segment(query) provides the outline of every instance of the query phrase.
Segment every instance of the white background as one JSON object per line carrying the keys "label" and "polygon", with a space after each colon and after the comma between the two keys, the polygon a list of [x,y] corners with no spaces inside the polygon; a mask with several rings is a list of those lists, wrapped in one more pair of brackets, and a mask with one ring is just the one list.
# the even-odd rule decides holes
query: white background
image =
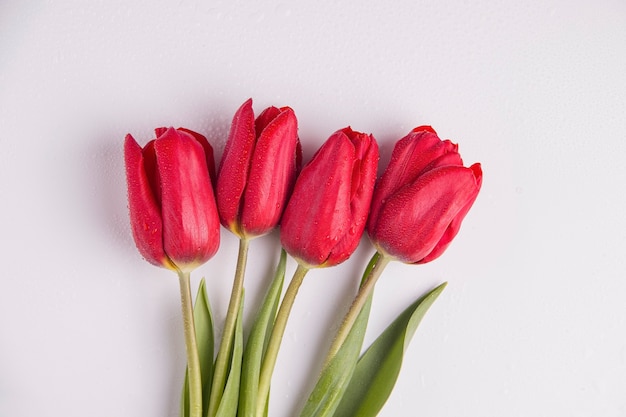
{"label": "white background", "polygon": [[[426,266],[391,264],[378,284],[367,341],[371,341],[404,307],[428,289],[447,279],[449,286],[425,318],[410,347],[398,384],[381,416],[626,416],[626,284],[624,254],[626,247],[626,167],[626,4],[622,0],[574,1],[300,1],[31,1],[5,0],[0,3],[0,213],[0,415],[10,417],[87,416],[99,417],[176,416],[185,360],[176,276],[143,261],[135,248],[128,224],[122,150],[123,135],[130,132],[144,145],[156,126],[185,126],[207,135],[220,157],[232,114],[250,96],[257,112],[270,105],[294,107],[306,158],[334,131],[347,125],[375,135],[381,146],[381,168],[387,163],[394,142],[416,125],[431,124],[441,136],[458,142],[466,163],[483,162],[484,186],[457,239],[442,257]],[[345,265],[309,273],[294,307],[272,384],[271,417],[296,416],[317,372],[332,332],[350,301],[363,267],[373,250],[366,237],[356,254]],[[235,267],[237,240],[224,230],[219,253],[193,275],[194,287],[204,275],[220,331]],[[275,234],[253,241],[247,278],[247,325],[279,253]]]}

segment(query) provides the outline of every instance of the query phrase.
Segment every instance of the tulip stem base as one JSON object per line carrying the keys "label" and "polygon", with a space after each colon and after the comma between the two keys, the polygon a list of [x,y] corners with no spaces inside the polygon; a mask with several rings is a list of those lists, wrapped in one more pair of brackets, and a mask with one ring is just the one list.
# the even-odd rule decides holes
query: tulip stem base
{"label": "tulip stem base", "polygon": [[374,266],[367,269],[358,292],[348,312],[344,318],[342,323],[329,350],[323,366],[324,368],[329,364],[332,359],[338,352],[348,336],[355,322],[365,303],[372,292],[378,279],[391,259],[377,252],[373,256],[369,264]]}
{"label": "tulip stem base", "polygon": [[224,389],[226,382],[234,336],[236,321],[240,306],[244,286],[243,286],[249,246],[249,240],[242,238],[239,243],[239,248],[238,257],[233,286],[225,321],[221,344],[216,359],[213,380],[210,397],[208,417],[214,417],[217,413],[218,408],[222,398]]}
{"label": "tulip stem base", "polygon": [[309,269],[299,264],[289,285],[286,291],[278,311],[263,361],[260,373],[257,399],[256,414],[257,417],[263,417],[267,406],[269,390],[270,390],[271,379],[289,315],[300,287]]}
{"label": "tulip stem base", "polygon": [[189,417],[202,417],[202,390],[201,371],[199,355],[197,346],[190,281],[190,273],[186,272],[178,271],[179,279],[182,311],[186,350],[188,367],[189,389]]}

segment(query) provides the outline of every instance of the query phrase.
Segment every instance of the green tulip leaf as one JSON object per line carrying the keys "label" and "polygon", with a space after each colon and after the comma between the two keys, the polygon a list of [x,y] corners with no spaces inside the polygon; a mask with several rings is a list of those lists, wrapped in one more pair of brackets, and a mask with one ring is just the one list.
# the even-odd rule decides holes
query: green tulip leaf
{"label": "green tulip leaf", "polygon": [[376,417],[390,395],[399,374],[405,352],[420,322],[430,307],[441,293],[448,283],[443,283],[416,301],[397,317],[395,321],[385,330],[359,359],[348,388],[343,396],[342,400],[333,417]]}
{"label": "green tulip leaf", "polygon": [[[277,267],[275,275],[265,296],[260,309],[256,317],[247,342],[243,358],[243,362],[239,403],[239,417],[251,417],[255,416],[255,408],[257,400],[260,369],[265,352],[272,330],[282,291],[285,273],[286,259],[286,253],[282,249],[279,263]],[[264,414],[267,416],[267,407]]]}
{"label": "green tulip leaf", "polygon": [[[352,327],[347,337],[336,354],[324,368],[299,417],[332,417],[350,383],[351,378],[356,366],[361,350],[371,308],[372,294],[370,294]],[[379,257],[374,256],[363,273],[362,285],[365,278],[369,276]]]}
{"label": "green tulip leaf", "polygon": [[226,384],[224,390],[216,415],[216,417],[237,417],[237,412],[241,373],[243,350],[243,328],[242,323],[243,315],[244,295],[242,294],[239,309],[236,320],[235,329],[234,341],[231,354],[231,361]]}
{"label": "green tulip leaf", "polygon": [[[208,297],[204,277],[200,282],[194,308],[194,318],[197,343],[200,360],[203,396],[203,409],[207,409],[211,386],[213,367],[214,345],[214,335],[212,315]],[[181,398],[181,417],[189,417],[189,390],[188,371],[186,371],[183,386],[183,390]]]}
{"label": "green tulip leaf", "polygon": [[180,417],[190,417],[189,394],[189,384],[188,371],[186,368],[185,374],[181,396],[180,407]]}
{"label": "green tulip leaf", "polygon": [[371,304],[371,295],[370,295],[353,326],[347,338],[337,353],[323,370],[317,383],[306,403],[299,417],[330,417],[332,416],[349,384],[351,377],[354,372],[363,341]]}

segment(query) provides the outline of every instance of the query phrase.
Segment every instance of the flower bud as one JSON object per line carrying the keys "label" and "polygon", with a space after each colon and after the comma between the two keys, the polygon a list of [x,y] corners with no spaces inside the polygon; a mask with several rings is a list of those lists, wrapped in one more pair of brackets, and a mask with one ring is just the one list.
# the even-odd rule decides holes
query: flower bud
{"label": "flower bud", "polygon": [[377,166],[379,157],[378,146],[373,136],[357,132],[348,127],[334,133],[322,146],[298,176],[293,193],[287,205],[281,224],[281,242],[287,252],[306,267],[320,267],[336,265],[349,258],[358,245],[365,226],[376,176]]}
{"label": "flower bud", "polygon": [[288,107],[270,107],[264,110],[255,121],[250,98],[238,110],[233,119],[228,139],[221,162],[216,186],[217,203],[221,224],[240,237],[253,237],[268,233],[278,225],[301,163],[301,148],[297,133],[297,119],[292,109]]}
{"label": "flower bud", "polygon": [[406,263],[427,263],[439,257],[446,249],[458,232],[462,221],[476,199],[482,183],[482,171],[479,163],[464,167],[457,145],[448,140],[442,141],[430,126],[421,126],[414,129],[396,144],[389,164],[375,188],[367,227],[370,238],[380,252]]}
{"label": "flower bud", "polygon": [[190,271],[210,259],[219,247],[219,220],[210,175],[214,172],[213,151],[205,137],[186,129],[160,128],[155,130],[157,138],[151,141],[142,149],[130,134],[126,136],[124,148],[131,227],[137,248],[146,260],[153,264],[175,270]]}

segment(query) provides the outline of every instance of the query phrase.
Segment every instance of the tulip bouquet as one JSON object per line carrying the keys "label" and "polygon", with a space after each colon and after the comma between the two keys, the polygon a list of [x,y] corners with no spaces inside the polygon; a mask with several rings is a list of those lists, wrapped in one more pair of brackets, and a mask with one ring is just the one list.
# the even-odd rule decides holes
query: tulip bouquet
{"label": "tulip bouquet", "polygon": [[[255,118],[250,99],[236,111],[217,173],[212,149],[205,137],[188,129],[158,128],[154,139],[142,148],[130,134],[126,138],[124,148],[131,227],[138,250],[148,262],[175,271],[179,278],[187,361],[187,368],[181,396],[181,417],[267,417],[271,380],[286,324],[300,286],[310,269],[332,267],[350,258],[366,229],[376,251],[363,274],[360,287],[330,347],[316,384],[299,416],[304,417],[331,417],[376,416],[391,393],[399,372],[405,349],[423,316],[444,288],[445,283],[428,292],[405,310],[362,354],[362,348],[374,287],[388,262],[395,260],[410,264],[423,264],[438,258],[452,241],[481,189],[482,175],[480,163],[465,167],[455,144],[439,138],[434,130],[426,125],[415,128],[395,145],[388,167],[376,182],[379,156],[377,143],[372,135],[354,131],[348,127],[334,132],[303,168],[296,116],[290,107],[269,107]],[[219,245],[220,223],[239,238],[239,251],[231,296],[217,353],[209,298],[202,279],[194,304],[190,286],[190,273],[217,253]],[[244,278],[250,241],[279,227],[282,250],[278,266],[244,344],[243,332]],[[297,261],[297,267],[283,295],[287,253]]]}

